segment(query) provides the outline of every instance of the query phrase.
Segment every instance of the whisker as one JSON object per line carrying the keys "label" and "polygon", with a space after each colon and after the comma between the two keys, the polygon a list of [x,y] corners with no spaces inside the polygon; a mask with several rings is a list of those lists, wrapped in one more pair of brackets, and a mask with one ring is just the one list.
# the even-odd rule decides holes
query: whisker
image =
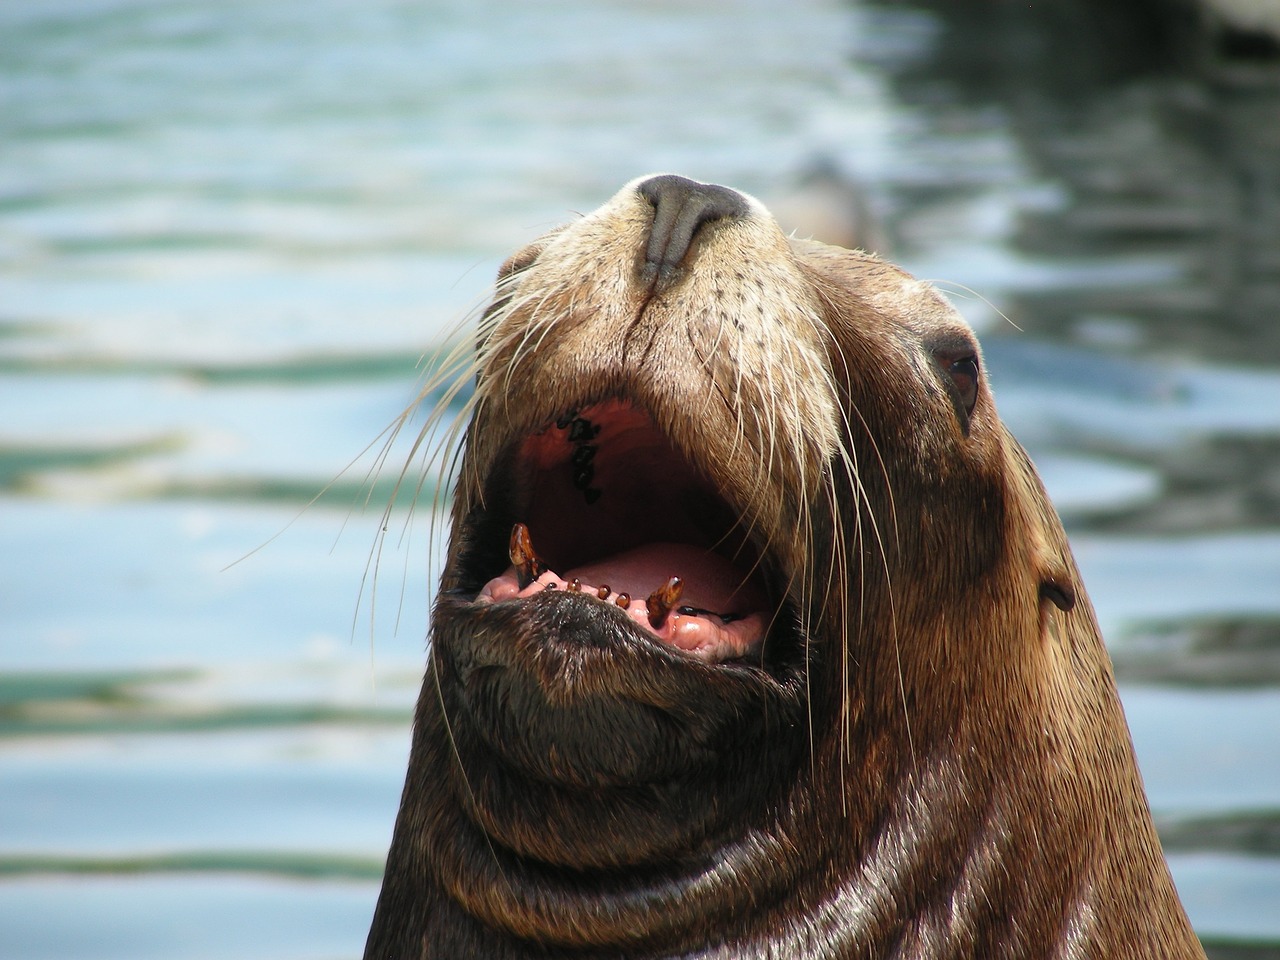
{"label": "whisker", "polygon": [[1022,328],[1014,321],[990,299],[973,288],[959,282],[950,280],[923,280],[935,287],[945,286],[973,297],[989,306],[1003,320],[1019,332],[1024,332]]}

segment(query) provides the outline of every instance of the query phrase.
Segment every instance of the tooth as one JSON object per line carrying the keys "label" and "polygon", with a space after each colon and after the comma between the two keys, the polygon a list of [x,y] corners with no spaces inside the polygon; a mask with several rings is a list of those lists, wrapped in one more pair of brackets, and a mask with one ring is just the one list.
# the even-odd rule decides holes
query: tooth
{"label": "tooth", "polygon": [[607,598],[611,592],[609,585],[600,585],[597,590],[597,594],[598,598],[603,600]]}
{"label": "tooth", "polygon": [[577,578],[573,578],[569,583],[566,588],[569,592],[580,592],[581,588],[581,581]]}
{"label": "tooth", "polygon": [[574,471],[572,475],[572,483],[578,490],[585,491],[590,485],[594,477],[594,468],[589,462]]}
{"label": "tooth", "polygon": [[681,578],[673,576],[664,584],[646,598],[646,604],[649,622],[654,629],[660,629],[666,621],[672,609],[679,600],[683,590],[683,582]]}
{"label": "tooth", "polygon": [[549,568],[537,557],[534,550],[529,529],[525,524],[517,522],[512,528],[509,546],[509,556],[512,563],[516,568],[519,589],[523,589]]}
{"label": "tooth", "polygon": [[628,593],[620,593],[615,600],[615,602],[619,607],[624,608],[628,607],[631,599]]}

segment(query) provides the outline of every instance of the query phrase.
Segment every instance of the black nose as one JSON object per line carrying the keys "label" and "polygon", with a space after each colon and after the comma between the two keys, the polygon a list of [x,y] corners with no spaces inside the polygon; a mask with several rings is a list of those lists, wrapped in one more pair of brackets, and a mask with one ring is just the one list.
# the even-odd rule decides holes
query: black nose
{"label": "black nose", "polygon": [[647,282],[669,279],[688,252],[694,236],[703,225],[714,220],[746,217],[750,209],[747,201],[742,195],[726,187],[701,183],[674,175],[662,175],[648,179],[639,185],[638,192],[653,205],[655,211],[647,245],[642,278]]}

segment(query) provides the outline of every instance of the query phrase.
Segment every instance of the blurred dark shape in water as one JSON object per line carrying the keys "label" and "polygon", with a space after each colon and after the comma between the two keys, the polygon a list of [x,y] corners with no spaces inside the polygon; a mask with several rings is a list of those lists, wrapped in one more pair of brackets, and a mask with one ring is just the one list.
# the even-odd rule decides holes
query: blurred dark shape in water
{"label": "blurred dark shape in water", "polygon": [[1202,940],[1208,960],[1280,960],[1280,943],[1258,944],[1252,941],[1214,938],[1207,938]]}
{"label": "blurred dark shape in water", "polygon": [[[1251,59],[1270,60],[1280,57],[1280,4],[1273,0],[1203,0],[1195,8],[1200,33],[1211,48],[1216,47],[1219,54],[1230,59]],[[1174,0],[1178,4],[1185,5],[1188,0]]]}
{"label": "blurred dark shape in water", "polygon": [[[1280,684],[1280,619],[1264,616],[1228,616],[1219,618],[1201,618],[1135,624],[1111,649],[1118,678],[1125,682],[1170,684],[1207,687],[1268,687]],[[1280,855],[1280,840],[1270,852]]]}
{"label": "blurred dark shape in water", "polygon": [[[928,13],[939,25],[931,49],[913,61],[883,64],[903,102],[920,106],[946,101],[953,110],[1002,112],[1033,171],[1061,191],[1061,201],[1021,210],[1014,239],[1021,251],[1068,263],[1071,259],[1162,260],[1176,265],[1176,280],[1096,288],[1046,289],[1022,293],[1009,314],[1035,318],[1037,329],[1070,341],[1096,316],[1124,315],[1143,333],[1133,350],[1253,363],[1280,361],[1280,198],[1280,56],[1266,56],[1266,37],[1249,44],[1189,0],[1149,0],[1032,4],[919,0],[910,7]],[[878,3],[869,8],[887,17],[904,15],[902,4]]]}
{"label": "blurred dark shape in water", "polygon": [[867,185],[831,157],[821,155],[813,157],[802,170],[791,189],[780,188],[777,194],[762,198],[785,232],[850,249],[861,249],[887,257],[892,257],[892,247],[883,218],[877,215]]}
{"label": "blurred dark shape in water", "polygon": [[[1129,531],[1147,534],[1182,534],[1194,532],[1256,529],[1280,525],[1280,439],[1270,434],[1261,436],[1222,434],[1198,440],[1189,445],[1166,449],[1144,459],[1163,475],[1163,492],[1157,501],[1136,505],[1123,511],[1107,513],[1102,519],[1110,532]],[[1270,675],[1280,683],[1280,669]]]}

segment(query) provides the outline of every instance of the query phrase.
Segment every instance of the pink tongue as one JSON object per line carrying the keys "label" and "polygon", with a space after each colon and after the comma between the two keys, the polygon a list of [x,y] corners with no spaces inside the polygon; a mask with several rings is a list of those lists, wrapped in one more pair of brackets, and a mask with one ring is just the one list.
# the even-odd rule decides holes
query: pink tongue
{"label": "pink tongue", "polygon": [[680,576],[685,586],[678,606],[691,606],[718,613],[742,615],[766,608],[765,594],[753,576],[743,583],[743,572],[720,555],[687,544],[652,543],[560,573],[565,580],[577,579],[586,584],[607,584],[614,593],[624,593],[642,599],[672,576]]}

